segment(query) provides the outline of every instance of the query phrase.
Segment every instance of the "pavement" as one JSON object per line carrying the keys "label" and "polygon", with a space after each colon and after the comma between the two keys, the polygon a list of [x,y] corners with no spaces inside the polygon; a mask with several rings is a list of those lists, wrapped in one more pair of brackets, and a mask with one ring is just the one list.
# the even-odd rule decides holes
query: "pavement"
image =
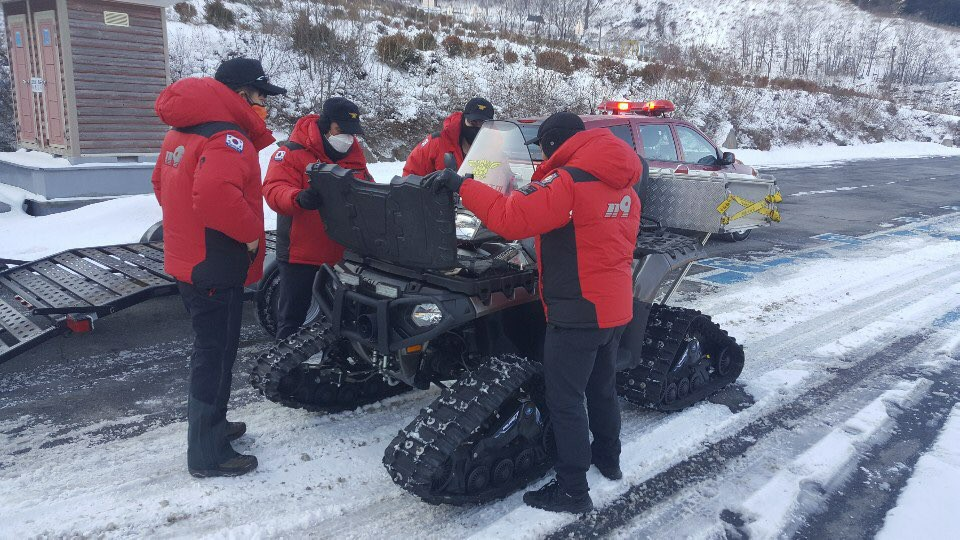
{"label": "pavement", "polygon": [[[185,418],[186,383],[192,334],[185,310],[176,296],[154,300],[97,321],[94,333],[58,337],[0,366],[0,436],[9,437],[37,425],[71,426],[90,425],[122,417],[134,419],[126,425],[111,424],[110,431],[101,434],[105,440],[130,437]],[[824,241],[813,237],[828,234],[856,237],[884,230],[917,220],[960,211],[960,158],[928,158],[858,162],[827,167],[765,171],[777,176],[784,199],[781,208],[783,223],[755,231],[743,242],[710,242],[706,248],[709,257],[741,260],[811,248]],[[257,323],[252,304],[245,306],[243,337],[234,380],[233,406],[263,399],[254,393],[246,379],[254,359],[271,342]],[[804,529],[805,537],[840,529],[843,514],[833,510],[825,527]],[[72,442],[51,430],[42,447],[49,447]],[[13,456],[0,454],[0,472]],[[570,533],[586,533],[574,527]],[[860,507],[849,504],[851,513]],[[875,466],[888,464],[881,459]]]}

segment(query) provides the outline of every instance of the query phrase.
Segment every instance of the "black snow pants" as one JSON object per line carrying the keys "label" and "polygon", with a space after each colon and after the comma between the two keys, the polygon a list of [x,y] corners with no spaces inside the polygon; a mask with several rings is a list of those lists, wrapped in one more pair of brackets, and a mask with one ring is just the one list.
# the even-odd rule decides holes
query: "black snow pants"
{"label": "black snow pants", "polygon": [[[616,387],[616,362],[620,339],[624,328],[596,329],[563,328],[548,324],[544,346],[544,368],[547,404],[557,446],[556,476],[560,485],[567,493],[575,495],[585,493],[590,489],[585,476],[592,462],[603,464],[619,464],[621,419]],[[590,437],[592,432],[594,441],[591,446]]]}
{"label": "black snow pants", "polygon": [[242,317],[243,287],[204,289],[185,282],[178,282],[179,289],[183,302],[191,317],[195,338],[191,359],[188,407],[188,466],[192,469],[208,469],[238,455],[233,449],[226,436],[226,412],[231,390],[232,372],[238,349]]}
{"label": "black snow pants", "polygon": [[312,299],[314,281],[321,266],[292,263],[278,260],[279,270],[279,299],[277,333],[276,339],[283,339],[297,332],[304,322]]}

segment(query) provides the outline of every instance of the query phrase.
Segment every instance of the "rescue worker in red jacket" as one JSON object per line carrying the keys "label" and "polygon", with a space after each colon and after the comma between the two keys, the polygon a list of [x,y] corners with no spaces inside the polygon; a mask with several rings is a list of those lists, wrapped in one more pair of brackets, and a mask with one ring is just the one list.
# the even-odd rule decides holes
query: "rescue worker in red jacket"
{"label": "rescue worker in red jacket", "polygon": [[311,300],[313,282],[321,265],[338,263],[345,249],[327,236],[318,209],[321,203],[319,193],[310,189],[306,169],[309,164],[319,162],[338,165],[354,171],[355,177],[373,182],[357,137],[363,133],[360,121],[360,111],[354,103],[342,97],[334,97],[325,101],[320,115],[307,115],[297,122],[288,142],[284,143],[272,156],[263,185],[263,195],[268,205],[277,212],[277,253],[280,287],[277,332],[277,339],[283,339],[296,332],[304,322]]}
{"label": "rescue worker in red jacket", "polygon": [[494,116],[494,106],[484,98],[476,97],[468,101],[463,111],[451,114],[444,122],[442,130],[427,137],[411,151],[404,166],[403,176],[412,175],[422,176],[445,169],[445,156],[448,152],[455,157],[457,168],[461,165],[484,121],[492,120]]}
{"label": "rescue worker in red jacket", "polygon": [[463,179],[451,171],[436,173],[427,183],[460,192],[461,202],[492,230],[508,240],[536,236],[540,292],[547,319],[543,363],[548,407],[557,445],[556,480],[523,496],[528,505],[553,511],[586,512],[593,508],[586,476],[592,461],[607,479],[622,479],[620,467],[620,412],[616,389],[616,360],[621,334],[633,315],[632,261],[640,223],[640,202],[634,187],[643,173],[643,164],[634,150],[606,129],[585,130],[582,120],[572,113],[560,112],[545,120],[529,144],[540,144],[546,159],[537,169],[530,184],[507,195],[471,178]]}
{"label": "rescue worker in red jacket", "polygon": [[188,407],[188,472],[197,477],[242,475],[257,468],[256,457],[237,453],[229,443],[246,432],[243,422],[227,422],[226,413],[240,333],[244,287],[261,279],[264,254],[264,227],[258,151],[275,141],[266,125],[265,97],[287,92],[271,84],[259,61],[237,57],[220,65],[214,77],[181,79],[161,92],[154,106],[158,117],[172,128],[165,137],[152,178],[155,194],[162,208],[164,235],[164,270],[176,279],[182,299],[192,319],[195,338],[191,359]]}

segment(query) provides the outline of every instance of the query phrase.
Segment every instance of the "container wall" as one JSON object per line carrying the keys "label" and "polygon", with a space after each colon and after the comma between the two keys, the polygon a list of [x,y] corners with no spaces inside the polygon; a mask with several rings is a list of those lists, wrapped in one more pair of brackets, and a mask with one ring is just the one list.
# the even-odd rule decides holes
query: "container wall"
{"label": "container wall", "polygon": [[80,155],[153,153],[158,151],[167,128],[155,116],[153,107],[157,95],[167,84],[167,63],[162,8],[96,0],[67,1],[73,83],[72,104],[77,118]]}

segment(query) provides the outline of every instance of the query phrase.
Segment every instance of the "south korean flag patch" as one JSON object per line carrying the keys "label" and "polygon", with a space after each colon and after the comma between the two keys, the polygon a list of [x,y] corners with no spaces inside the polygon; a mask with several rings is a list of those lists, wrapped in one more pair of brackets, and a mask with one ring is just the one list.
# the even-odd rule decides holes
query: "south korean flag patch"
{"label": "south korean flag patch", "polygon": [[226,145],[231,148],[241,153],[243,152],[244,144],[240,138],[233,135],[227,134],[225,138]]}
{"label": "south korean flag patch", "polygon": [[278,150],[275,154],[273,158],[274,161],[278,162],[282,162],[285,156],[286,152],[286,151],[282,150]]}

